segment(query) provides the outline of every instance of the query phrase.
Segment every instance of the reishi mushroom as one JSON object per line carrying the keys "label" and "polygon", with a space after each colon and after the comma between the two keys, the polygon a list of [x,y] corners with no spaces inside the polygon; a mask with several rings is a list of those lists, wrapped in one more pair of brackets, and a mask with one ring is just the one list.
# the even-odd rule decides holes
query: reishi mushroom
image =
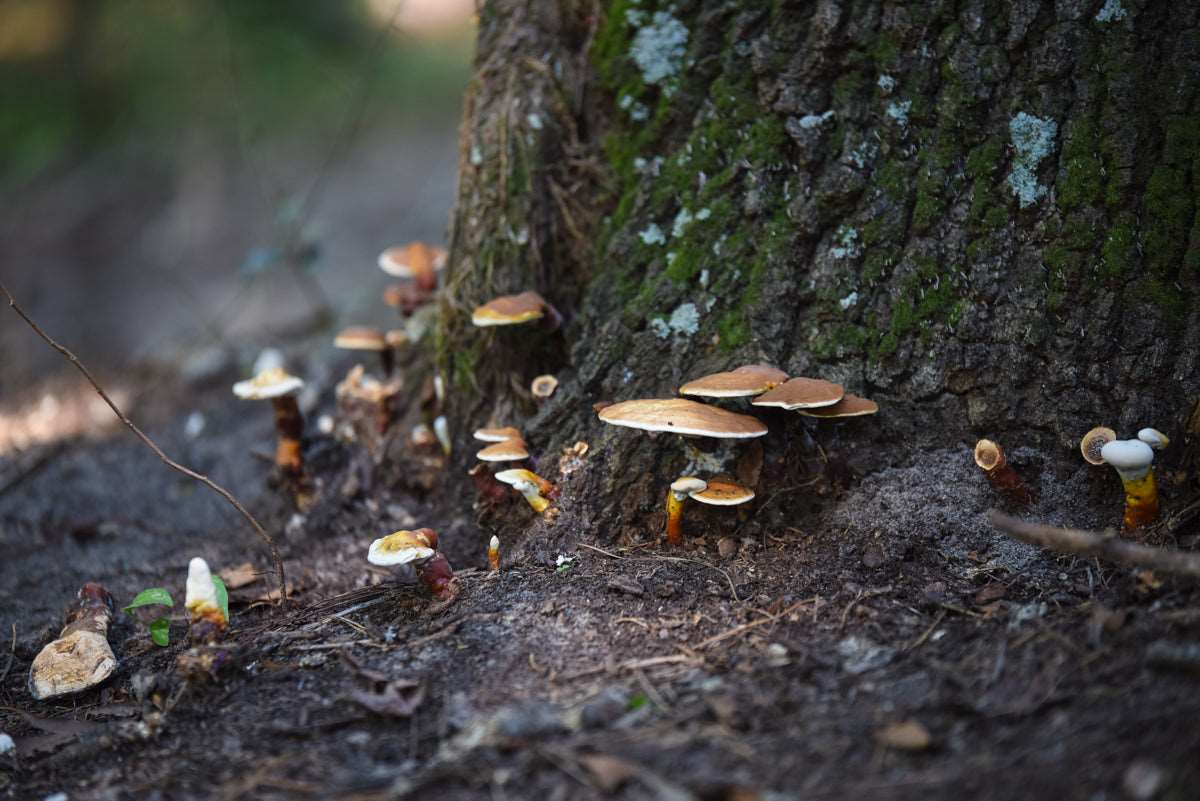
{"label": "reishi mushroom", "polygon": [[689,492],[689,498],[705,504],[720,506],[732,506],[744,504],[754,499],[755,495],[754,491],[737,483],[728,477],[721,476],[709,479],[704,488]]}
{"label": "reishi mushroom", "polygon": [[356,351],[365,351],[378,353],[380,358],[384,377],[388,377],[392,374],[394,367],[394,353],[384,334],[376,329],[365,327],[357,326],[344,329],[335,336],[334,345],[337,349]]}
{"label": "reishi mushroom", "polygon": [[1100,452],[1102,460],[1116,469],[1122,481],[1125,493],[1125,504],[1123,523],[1125,531],[1131,531],[1149,524],[1157,520],[1159,508],[1156,485],[1153,469],[1154,451],[1149,444],[1140,440],[1114,440],[1104,445]]}
{"label": "reishi mushroom", "polygon": [[799,408],[795,411],[802,415],[822,419],[863,416],[876,414],[879,408],[876,402],[847,392],[842,399],[831,405],[822,407]]}
{"label": "reishi mushroom", "polygon": [[260,373],[251,379],[233,384],[233,392],[238,398],[248,400],[271,400],[274,411],[276,428],[279,436],[274,463],[287,477],[296,478],[303,476],[303,465],[301,451],[301,438],[303,431],[303,419],[295,397],[304,385],[303,380],[289,374],[281,367],[274,367]]}
{"label": "reishi mushroom", "polygon": [[605,423],[655,432],[669,432],[686,435],[741,439],[762,436],[767,433],[767,426],[756,418],[686,399],[673,398],[669,399],[649,399],[625,401],[609,405],[600,410],[598,418]]}
{"label": "reishi mushroom", "polygon": [[378,260],[379,267],[386,273],[393,276],[412,280],[416,286],[426,294],[430,293],[437,287],[438,273],[446,267],[447,253],[444,248],[429,246],[418,240],[407,245],[389,248],[381,253]]}
{"label": "reishi mushroom", "polygon": [[756,406],[782,408],[786,410],[808,409],[831,406],[841,400],[845,393],[841,385],[821,379],[798,377],[790,379],[771,390],[755,398],[751,403]]}
{"label": "reishi mushroom", "polygon": [[489,462],[496,462],[519,461],[529,458],[529,454],[525,441],[519,437],[514,437],[490,445],[477,452],[476,456],[480,461]]}
{"label": "reishi mushroom", "polygon": [[530,390],[532,395],[538,403],[543,402],[549,399],[555,391],[559,383],[556,377],[552,375],[547,374],[538,376],[531,382]]}
{"label": "reishi mushroom", "polygon": [[773,389],[788,380],[788,374],[769,365],[744,365],[732,371],[716,373],[689,381],[678,390],[681,395],[721,398],[745,397],[757,395]]}
{"label": "reishi mushroom", "polygon": [[218,601],[215,584],[209,566],[203,558],[195,557],[189,562],[185,593],[185,607],[189,610],[191,626],[190,633],[193,640],[201,642],[212,642],[220,638],[228,625],[228,621]]}
{"label": "reishi mushroom", "polygon": [[431,528],[422,528],[414,530],[401,530],[371,542],[368,553],[368,562],[381,566],[390,566],[413,564],[419,579],[437,599],[444,600],[453,597],[455,581],[453,571],[446,557],[437,550],[438,536]]}
{"label": "reishi mushroom", "polygon": [[1101,455],[1102,448],[1110,442],[1115,441],[1117,437],[1116,433],[1113,429],[1099,425],[1088,431],[1080,441],[1080,450],[1084,460],[1093,465],[1104,465],[1104,460]]}
{"label": "reishi mushroom", "polygon": [[490,538],[487,554],[488,561],[490,570],[494,572],[500,570],[500,542],[498,537],[494,535]]}
{"label": "reishi mushroom", "polygon": [[522,435],[520,430],[514,427],[509,426],[503,427],[480,428],[473,432],[473,437],[478,440],[486,442],[502,442],[505,440],[515,438],[519,439]]}
{"label": "reishi mushroom", "polygon": [[544,496],[552,493],[553,486],[544,479],[531,471],[524,469],[509,469],[495,474],[496,480],[509,485],[516,491],[520,493],[535,512],[542,513],[549,507],[549,500]]}
{"label": "reishi mushroom", "polygon": [[706,489],[707,483],[702,479],[691,476],[684,476],[677,479],[671,484],[667,494],[667,507],[666,540],[669,545],[679,545],[682,541],[682,514],[684,503],[690,492]]}
{"label": "reishi mushroom", "polygon": [[1020,477],[1012,466],[1008,463],[1003,450],[997,443],[988,439],[979,439],[974,450],[974,459],[995,489],[1023,505],[1027,505],[1035,499],[1033,491]]}
{"label": "reishi mushroom", "polygon": [[561,316],[538,292],[526,291],[518,294],[498,297],[474,309],[471,322],[478,327],[485,327],[515,325],[546,319],[550,328],[555,329],[561,324]]}

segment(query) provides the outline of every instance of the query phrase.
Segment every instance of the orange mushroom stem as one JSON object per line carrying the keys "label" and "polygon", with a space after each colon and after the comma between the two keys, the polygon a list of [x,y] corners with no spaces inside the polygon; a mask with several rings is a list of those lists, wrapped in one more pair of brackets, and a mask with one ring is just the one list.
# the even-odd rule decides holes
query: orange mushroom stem
{"label": "orange mushroom stem", "polygon": [[419,579],[438,600],[449,600],[456,594],[457,582],[452,569],[447,559],[441,552],[437,552],[433,557],[418,566],[417,571]]}
{"label": "orange mushroom stem", "polygon": [[682,543],[682,515],[684,504],[690,492],[705,489],[707,485],[705,481],[696,477],[684,476],[672,483],[667,493],[667,509],[666,540],[668,545],[677,546]]}
{"label": "orange mushroom stem", "polygon": [[493,535],[490,540],[487,555],[489,566],[492,571],[499,571],[500,567],[500,542],[498,537]]}
{"label": "orange mushroom stem", "polygon": [[1035,501],[1036,495],[1007,461],[1004,453],[999,444],[987,439],[980,439],[975,447],[974,456],[976,464],[983,470],[989,481],[997,491],[1022,505],[1027,505]]}
{"label": "orange mushroom stem", "polygon": [[303,474],[303,464],[301,452],[301,439],[303,432],[303,418],[295,396],[287,396],[272,399],[277,432],[279,436],[274,463],[286,476],[297,478]]}

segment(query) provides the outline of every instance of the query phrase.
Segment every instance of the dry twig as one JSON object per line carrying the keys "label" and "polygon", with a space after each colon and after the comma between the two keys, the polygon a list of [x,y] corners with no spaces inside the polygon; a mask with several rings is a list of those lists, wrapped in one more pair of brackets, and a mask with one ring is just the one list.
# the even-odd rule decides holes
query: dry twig
{"label": "dry twig", "polygon": [[245,518],[268,547],[277,571],[281,606],[286,598],[286,582],[283,562],[273,538],[249,511],[228,491],[204,475],[196,472],[169,458],[156,443],[127,417],[104,390],[74,353],[45,333],[26,313],[17,303],[14,297],[4,284],[0,282],[0,290],[7,298],[10,306],[30,327],[38,336],[72,363],[125,426],[131,430],[160,460],[170,468],[203,484],[224,499]]}
{"label": "dry twig", "polygon": [[1200,578],[1200,554],[1137,544],[1120,538],[1114,534],[1103,534],[1075,529],[1056,528],[1020,520],[991,509],[988,516],[991,523],[997,528],[1020,540],[1059,552],[1098,557],[1109,561],[1157,571]]}

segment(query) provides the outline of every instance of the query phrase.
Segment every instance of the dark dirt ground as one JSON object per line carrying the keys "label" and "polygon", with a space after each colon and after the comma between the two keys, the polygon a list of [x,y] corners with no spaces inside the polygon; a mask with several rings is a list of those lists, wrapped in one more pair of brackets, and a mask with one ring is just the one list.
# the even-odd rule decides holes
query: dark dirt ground
{"label": "dark dirt ground", "polygon": [[[242,520],[202,488],[170,472],[125,431],[0,456],[0,728],[17,740],[17,756],[0,756],[0,797],[94,799],[697,799],[949,798],[1044,799],[1200,798],[1200,673],[1157,668],[1148,657],[1153,643],[1200,640],[1200,591],[1193,583],[1043,552],[994,532],[982,517],[996,499],[972,462],[969,446],[905,453],[869,419],[814,428],[832,463],[855,467],[849,478],[808,455],[808,468],[771,469],[804,446],[769,434],[760,497],[748,512],[687,507],[688,548],[670,551],[655,542],[663,511],[647,509],[644,531],[608,532],[574,490],[635,432],[596,426],[582,464],[563,482],[557,519],[538,521],[515,494],[494,510],[477,513],[462,474],[471,463],[468,430],[457,432],[455,457],[430,492],[405,473],[418,463],[395,441],[358,496],[347,497],[346,477],[361,476],[362,451],[311,431],[306,452],[325,494],[302,518],[267,481],[272,436],[270,412],[233,402],[227,390],[239,371],[232,361],[199,383],[164,374],[136,376],[131,410],[168,452],[232,489],[281,537],[295,604],[284,612],[252,599],[269,589],[268,577],[233,593],[230,667],[211,680],[180,678],[174,660],[188,645],[179,606],[169,648],[150,646],[144,627],[120,613],[110,637],[121,664],[109,683],[70,702],[35,704],[25,688],[30,660],[60,627],[62,613],[82,581],[102,581],[123,606],[143,587],[164,585],[181,598],[188,559],[201,554],[217,569],[249,561],[266,571],[270,559]],[[1118,520],[1121,494],[1115,476],[1074,459],[1013,446],[1009,457],[1042,494],[1029,515],[1053,523],[1100,528]],[[461,593],[449,605],[432,602],[412,580],[367,565],[368,542],[395,529],[418,525],[436,528],[460,577]],[[333,411],[333,386],[348,360],[309,346],[294,363],[316,388],[308,418]],[[410,717],[371,712],[351,696],[405,679],[417,683],[423,699]],[[928,747],[905,751],[879,742],[885,726],[916,720],[932,736]],[[504,538],[504,570],[486,572],[484,545],[494,530]],[[185,419],[198,410],[208,423],[200,437],[185,435]],[[1164,470],[1164,504],[1169,511],[1183,493]],[[1194,528],[1174,544],[1196,547]]]}

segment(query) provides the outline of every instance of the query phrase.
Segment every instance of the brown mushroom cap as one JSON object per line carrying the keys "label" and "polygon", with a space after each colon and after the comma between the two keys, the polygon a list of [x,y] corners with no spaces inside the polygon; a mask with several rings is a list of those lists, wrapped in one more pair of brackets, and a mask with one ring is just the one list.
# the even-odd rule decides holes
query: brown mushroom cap
{"label": "brown mushroom cap", "polygon": [[411,279],[427,279],[445,267],[447,254],[444,248],[430,246],[418,241],[407,245],[389,248],[379,255],[378,264],[383,271],[392,276]]}
{"label": "brown mushroom cap", "polygon": [[259,400],[272,399],[296,394],[303,388],[304,382],[300,378],[290,375],[282,367],[275,367],[261,372],[253,378],[238,382],[233,385],[233,392],[239,399]]}
{"label": "brown mushroom cap", "polygon": [[709,375],[690,381],[682,386],[678,392],[683,395],[710,397],[743,397],[757,395],[772,389],[788,380],[787,373],[766,365],[747,365],[728,372],[722,372]]}
{"label": "brown mushroom cap", "polygon": [[334,339],[334,346],[341,349],[373,351],[381,351],[386,349],[388,345],[384,335],[377,329],[366,327],[349,327],[339,332]]}
{"label": "brown mushroom cap", "polygon": [[767,426],[755,417],[736,413],[690,400],[674,398],[670,399],[651,399],[626,401],[607,406],[599,412],[599,419],[606,423],[649,431],[660,431],[718,438],[748,438],[767,434]]}
{"label": "brown mushroom cap", "polygon": [[434,530],[422,528],[414,531],[401,530],[372,542],[368,554],[368,561],[373,564],[387,566],[402,564],[431,558],[435,555],[438,539]]}
{"label": "brown mushroom cap", "polygon": [[1103,465],[1105,461],[1101,454],[1104,445],[1117,439],[1116,432],[1111,428],[1100,426],[1089,430],[1080,441],[1080,450],[1083,457],[1088,463],[1095,465]]}
{"label": "brown mushroom cap", "polygon": [[479,451],[476,456],[480,461],[491,462],[524,460],[530,456],[525,443],[521,438],[512,438],[488,446]]}
{"label": "brown mushroom cap", "polygon": [[475,326],[482,327],[519,324],[539,320],[545,315],[546,302],[537,292],[527,291],[516,295],[501,296],[475,309],[472,316],[472,321]]}
{"label": "brown mushroom cap", "polygon": [[547,374],[536,377],[531,384],[531,393],[536,398],[542,399],[549,398],[555,391],[559,383],[555,376]]}
{"label": "brown mushroom cap", "polygon": [[483,428],[476,430],[473,434],[475,439],[486,442],[502,442],[506,440],[515,438],[520,439],[522,435],[520,430],[514,427],[510,427]]}
{"label": "brown mushroom cap", "polygon": [[708,480],[706,488],[690,492],[689,497],[699,502],[711,505],[726,506],[738,505],[752,500],[755,496],[754,491],[738,484],[727,477],[718,477]]}
{"label": "brown mushroom cap", "polygon": [[820,379],[797,377],[789,380],[766,393],[759,396],[752,401],[752,405],[779,407],[789,410],[830,406],[841,400],[845,392],[841,385]]}
{"label": "brown mushroom cap", "polygon": [[977,465],[982,469],[989,472],[1005,462],[1003,451],[998,444],[988,439],[980,439],[977,443],[974,450],[974,458]]}
{"label": "brown mushroom cap", "polygon": [[819,418],[828,418],[849,417],[871,415],[878,412],[878,404],[871,400],[847,393],[837,402],[831,405],[822,407],[796,410],[799,414]]}

